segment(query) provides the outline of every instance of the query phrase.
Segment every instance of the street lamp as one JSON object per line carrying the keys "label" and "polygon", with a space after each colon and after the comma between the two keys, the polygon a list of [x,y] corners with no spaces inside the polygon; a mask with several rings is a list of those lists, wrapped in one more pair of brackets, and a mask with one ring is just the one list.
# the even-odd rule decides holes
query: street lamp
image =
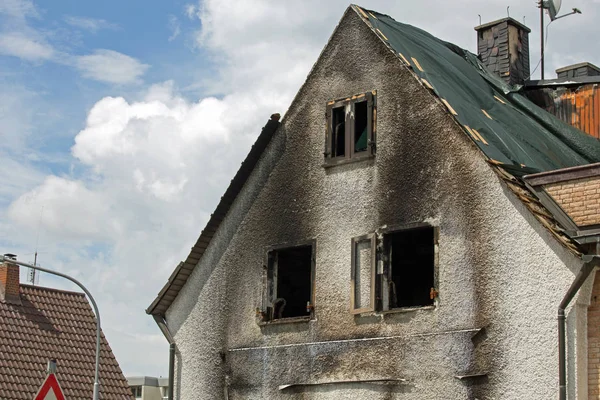
{"label": "street lamp", "polygon": [[30,268],[54,275],[62,277],[69,280],[79,286],[85,293],[88,297],[93,307],[97,319],[96,342],[95,368],[95,372],[93,396],[93,400],[99,400],[99,370],[100,348],[100,340],[101,324],[99,311],[96,302],[91,294],[85,286],[75,279],[65,274],[47,269],[27,263],[15,260],[3,254],[0,258],[0,261],[15,264]]}

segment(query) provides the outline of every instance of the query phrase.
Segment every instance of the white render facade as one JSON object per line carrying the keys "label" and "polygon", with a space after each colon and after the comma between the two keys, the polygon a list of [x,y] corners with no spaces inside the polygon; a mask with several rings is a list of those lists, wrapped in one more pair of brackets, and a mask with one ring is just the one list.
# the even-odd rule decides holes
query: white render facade
{"label": "white render facade", "polygon": [[[557,397],[558,380],[557,307],[583,263],[554,238],[508,188],[449,114],[367,27],[353,8],[348,9],[330,40],[191,276],[166,313],[166,323],[176,342],[175,399],[189,399],[549,399]],[[438,233],[435,268],[436,296],[433,306],[378,312],[350,313],[352,238],[424,225],[435,227]],[[313,311],[311,319],[287,323],[260,323],[256,317],[264,302],[266,254],[273,246],[291,246],[312,242],[314,254]],[[377,149],[374,157],[330,167],[322,165],[325,134],[325,106],[330,100],[372,91],[377,91]],[[577,388],[586,386],[586,367],[580,350],[586,347],[586,312],[590,289],[588,283],[567,313],[569,399],[586,398]]]}

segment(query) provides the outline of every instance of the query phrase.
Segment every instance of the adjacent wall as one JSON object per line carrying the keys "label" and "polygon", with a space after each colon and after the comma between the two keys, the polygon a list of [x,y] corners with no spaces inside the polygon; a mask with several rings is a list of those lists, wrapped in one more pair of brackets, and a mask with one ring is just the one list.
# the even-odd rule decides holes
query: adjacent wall
{"label": "adjacent wall", "polygon": [[[555,398],[557,389],[556,308],[581,264],[557,243],[496,176],[479,151],[445,111],[352,11],[348,11],[288,112],[280,128],[198,266],[168,312],[167,320],[178,347],[176,398],[223,399],[226,391],[230,399],[471,399],[500,398],[504,399]],[[434,308],[397,313],[354,316],[350,313],[350,238],[390,227],[404,227],[425,221],[439,228],[438,300]],[[264,326],[257,325],[254,312],[261,302],[266,247],[296,243],[316,240],[315,320],[309,322]],[[378,122],[377,156],[372,160],[324,169],[323,165],[326,101],[377,89]],[[406,379],[404,384],[358,383],[361,379]],[[570,354],[575,354],[573,338],[576,315],[569,313]],[[317,385],[279,390],[279,385],[315,383]],[[488,376],[460,380],[456,377],[481,373]],[[352,381],[356,383],[318,385],[336,381]],[[574,377],[574,363],[569,362],[570,376]]]}

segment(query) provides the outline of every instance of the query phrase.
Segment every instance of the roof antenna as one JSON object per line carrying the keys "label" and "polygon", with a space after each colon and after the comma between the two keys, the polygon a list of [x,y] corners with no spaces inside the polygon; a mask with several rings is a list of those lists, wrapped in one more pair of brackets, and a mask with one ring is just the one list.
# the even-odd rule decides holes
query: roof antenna
{"label": "roof antenna", "polygon": [[507,15],[510,19],[510,15],[509,10],[510,6],[507,6]]}
{"label": "roof antenna", "polygon": [[523,24],[526,25],[526,16],[523,16]]}
{"label": "roof antenna", "polygon": [[540,61],[541,65],[541,79],[544,80],[544,51],[546,46],[548,34],[546,31],[546,40],[544,40],[544,11],[547,10],[550,18],[550,23],[548,23],[546,30],[548,30],[549,25],[556,20],[562,18],[575,14],[581,14],[581,10],[577,8],[573,8],[572,12],[559,16],[557,16],[561,6],[563,0],[539,0],[537,5],[540,9],[540,23],[541,53],[541,57]]}
{"label": "roof antenna", "polygon": [[481,14],[478,14],[479,20],[479,24],[481,27],[482,21],[482,19]]}
{"label": "roof antenna", "polygon": [[[38,230],[36,236],[36,242],[35,246],[34,261],[32,265],[37,266],[38,247],[39,240],[39,236],[41,225],[44,208],[44,206],[42,206],[38,223]],[[39,274],[40,272],[33,268],[29,268],[28,275],[28,281],[34,286],[39,283]]]}

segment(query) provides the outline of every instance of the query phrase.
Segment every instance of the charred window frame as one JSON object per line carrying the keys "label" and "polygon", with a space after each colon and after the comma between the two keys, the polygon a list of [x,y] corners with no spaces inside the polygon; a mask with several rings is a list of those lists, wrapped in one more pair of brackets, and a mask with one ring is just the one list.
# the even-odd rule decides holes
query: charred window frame
{"label": "charred window frame", "polygon": [[376,91],[372,91],[328,103],[326,111],[327,124],[325,150],[324,154],[326,166],[372,157],[375,153],[376,131]]}
{"label": "charred window frame", "polygon": [[371,234],[358,237],[352,239],[352,246],[351,263],[352,267],[351,274],[351,314],[357,314],[367,312],[371,312],[375,310],[376,294],[376,264],[377,242],[375,234]]}
{"label": "charred window frame", "polygon": [[288,246],[282,246],[272,247],[267,250],[264,268],[263,286],[264,288],[262,308],[257,311],[260,323],[307,321],[313,318],[314,312],[315,257],[316,245],[315,241],[310,241]]}
{"label": "charred window frame", "polygon": [[[380,234],[366,235],[352,239],[351,276],[351,314],[357,314],[368,312],[386,312],[435,306],[437,296],[438,252],[439,228],[424,224],[417,224],[406,228],[386,231]],[[367,268],[367,253],[370,258]],[[366,277],[372,281],[366,283]]]}

